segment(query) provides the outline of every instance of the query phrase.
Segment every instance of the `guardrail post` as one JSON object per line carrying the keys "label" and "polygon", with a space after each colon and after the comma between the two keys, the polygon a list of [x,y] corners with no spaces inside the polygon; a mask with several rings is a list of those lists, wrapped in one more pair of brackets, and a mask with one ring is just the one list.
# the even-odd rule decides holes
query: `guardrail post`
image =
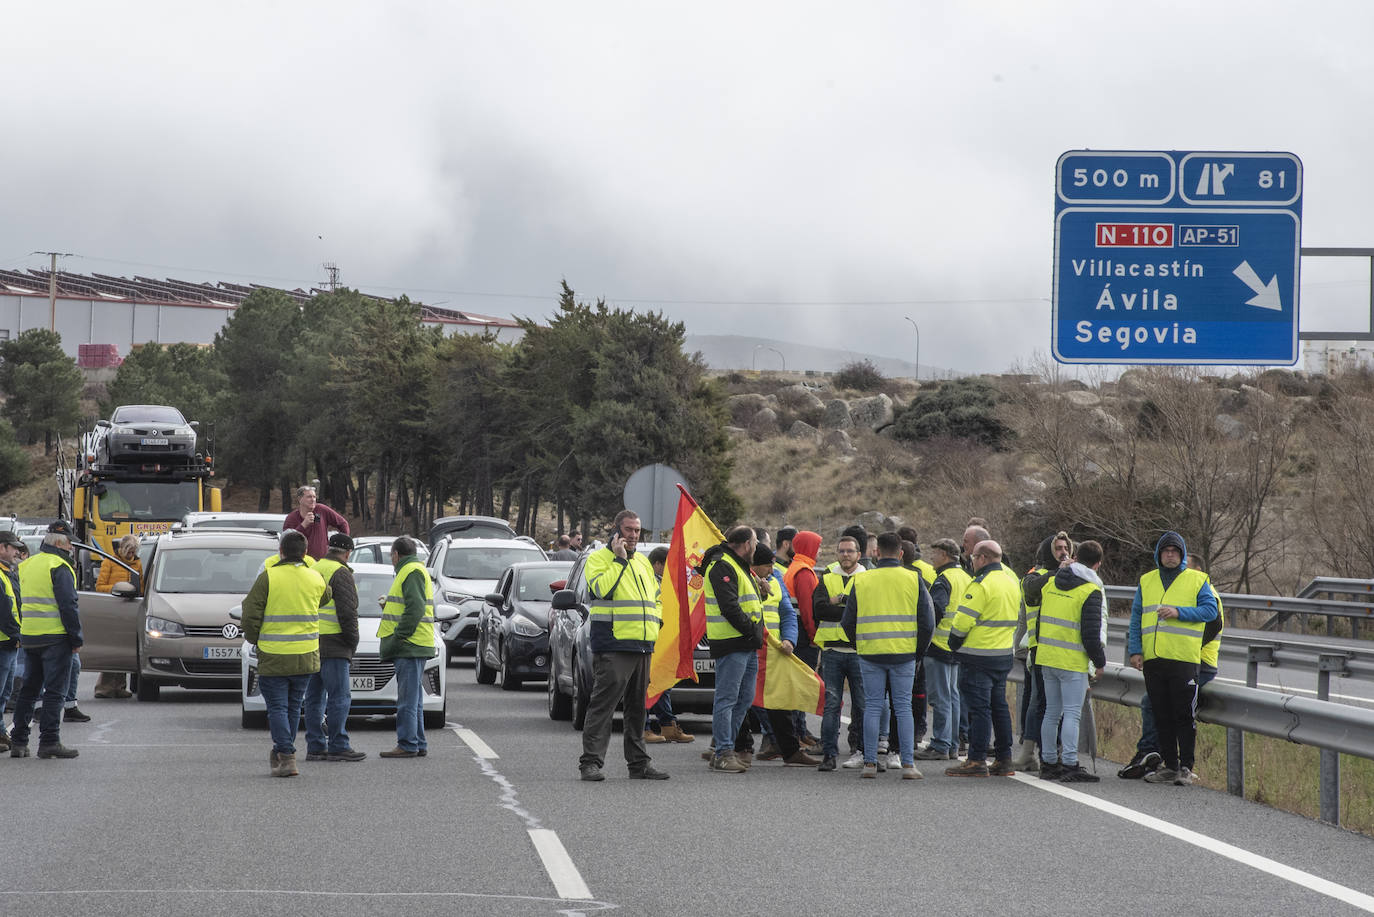
{"label": "guardrail post", "polygon": [[[1320,817],[1322,821],[1339,826],[1340,769],[1338,752],[1328,749],[1320,749],[1320,759],[1319,795],[1320,799]],[[1318,662],[1318,681],[1317,696],[1320,701],[1329,701],[1330,678],[1332,671],[1345,674],[1348,657],[1343,654],[1320,654]]]}
{"label": "guardrail post", "polygon": [[[1227,731],[1227,789],[1229,794],[1243,798],[1245,794],[1245,732],[1239,728],[1229,727]],[[1258,668],[1261,663],[1272,665],[1274,661],[1274,645],[1253,645],[1247,648],[1246,687],[1256,688],[1258,681]]]}

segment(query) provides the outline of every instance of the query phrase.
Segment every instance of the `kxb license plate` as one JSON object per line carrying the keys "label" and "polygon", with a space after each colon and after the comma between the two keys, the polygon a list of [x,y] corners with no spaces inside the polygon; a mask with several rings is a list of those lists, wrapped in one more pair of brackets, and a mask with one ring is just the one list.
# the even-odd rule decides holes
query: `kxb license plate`
{"label": "kxb license plate", "polygon": [[375,690],[375,676],[350,675],[350,689],[353,691],[365,691],[369,692]]}

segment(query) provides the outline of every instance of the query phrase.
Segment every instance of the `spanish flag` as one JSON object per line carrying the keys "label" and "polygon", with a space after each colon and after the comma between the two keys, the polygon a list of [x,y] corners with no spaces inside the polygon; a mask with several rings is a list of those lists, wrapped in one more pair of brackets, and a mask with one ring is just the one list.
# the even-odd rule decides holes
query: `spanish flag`
{"label": "spanish flag", "polygon": [[824,683],[818,674],[808,665],[796,656],[783,653],[779,636],[770,630],[765,630],[766,647],[758,651],[759,661],[755,695],[753,706],[766,709],[812,711],[817,715],[822,715],[824,710]]}
{"label": "spanish flag", "polygon": [[684,679],[698,680],[693,663],[693,652],[705,633],[705,602],[703,577],[694,570],[708,549],[724,541],[722,534],[680,484],[680,499],[660,589],[661,625],[651,660],[646,706],[651,706],[663,692]]}

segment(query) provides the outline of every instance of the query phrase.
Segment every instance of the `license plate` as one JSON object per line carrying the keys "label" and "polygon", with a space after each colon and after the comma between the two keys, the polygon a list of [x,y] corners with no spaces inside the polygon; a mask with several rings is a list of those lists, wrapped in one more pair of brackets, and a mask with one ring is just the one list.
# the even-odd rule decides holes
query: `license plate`
{"label": "license plate", "polygon": [[696,659],[694,662],[694,670],[699,673],[713,673],[715,669],[715,659]]}
{"label": "license plate", "polygon": [[145,437],[140,440],[141,445],[164,446],[169,445],[169,440],[166,438],[151,438]]}
{"label": "license plate", "polygon": [[375,676],[350,676],[350,689],[353,691],[366,691],[370,692],[375,690]]}
{"label": "license plate", "polygon": [[238,647],[204,647],[202,659],[238,659],[241,655],[241,649]]}

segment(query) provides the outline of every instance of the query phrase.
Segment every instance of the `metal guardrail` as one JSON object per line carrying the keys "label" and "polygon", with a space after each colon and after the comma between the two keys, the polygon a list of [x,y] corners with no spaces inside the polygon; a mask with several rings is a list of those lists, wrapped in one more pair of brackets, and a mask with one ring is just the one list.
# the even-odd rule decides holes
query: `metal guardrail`
{"label": "metal guardrail", "polygon": [[1298,591],[1297,598],[1304,599],[1320,594],[1333,595],[1338,594],[1361,595],[1368,595],[1374,600],[1374,579],[1343,578],[1335,577],[1314,577],[1308,584]]}
{"label": "metal guardrail", "polygon": [[[1321,749],[1319,789],[1321,820],[1339,825],[1340,772],[1339,753],[1374,759],[1374,711],[1324,700],[1329,688],[1329,671],[1325,673],[1319,688],[1320,700],[1253,688],[1256,665],[1260,660],[1252,659],[1248,678],[1249,688],[1211,682],[1199,691],[1198,720],[1227,727],[1227,773],[1228,793],[1244,797],[1244,736],[1247,731]],[[1138,708],[1145,693],[1143,675],[1130,667],[1109,663],[1090,693],[1096,699]]]}
{"label": "metal guardrail", "polygon": [[[1352,627],[1359,626],[1353,622],[1374,621],[1374,603],[1370,602],[1229,593],[1218,593],[1225,608],[1232,610],[1271,611],[1274,615],[1259,628],[1266,631],[1279,631],[1288,619],[1295,615],[1317,615],[1326,617],[1328,635],[1332,629],[1332,623],[1335,618],[1347,618],[1352,620]],[[1134,598],[1136,586],[1105,586],[1108,600],[1129,602]],[[1349,583],[1366,582],[1350,580]]]}

